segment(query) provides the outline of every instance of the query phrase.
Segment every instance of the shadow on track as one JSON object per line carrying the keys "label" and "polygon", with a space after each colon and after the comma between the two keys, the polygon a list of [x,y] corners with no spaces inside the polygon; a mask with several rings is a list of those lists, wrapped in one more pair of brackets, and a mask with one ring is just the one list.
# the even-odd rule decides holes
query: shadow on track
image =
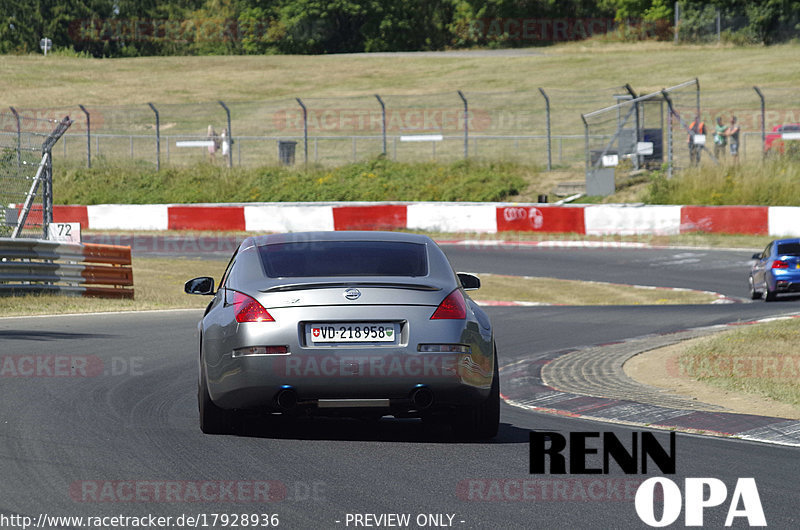
{"label": "shadow on track", "polygon": [[234,431],[237,436],[276,439],[391,442],[460,443],[494,444],[503,443],[528,443],[530,431],[501,422],[498,434],[495,438],[488,440],[463,440],[455,437],[449,426],[443,422],[427,423],[417,419],[397,419],[389,417],[369,420],[339,417],[322,417],[286,419],[278,417],[268,418],[261,416],[243,416],[236,421]]}

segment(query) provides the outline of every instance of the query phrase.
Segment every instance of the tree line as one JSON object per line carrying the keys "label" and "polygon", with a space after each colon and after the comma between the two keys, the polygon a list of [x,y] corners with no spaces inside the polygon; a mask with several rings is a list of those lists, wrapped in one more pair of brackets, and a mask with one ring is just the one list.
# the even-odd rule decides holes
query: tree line
{"label": "tree line", "polygon": [[[41,37],[51,38],[54,50],[98,57],[121,57],[174,55],[253,54],[314,54],[360,52],[442,50],[451,48],[544,46],[559,42],[597,37],[616,40],[673,39],[675,13],[673,0],[140,0],[0,0],[0,53],[29,53],[39,51]],[[685,0],[679,2],[681,38],[697,42],[715,34],[717,15],[725,23],[722,37],[731,42],[771,44],[796,39],[800,31],[800,0],[719,0],[712,2]]]}

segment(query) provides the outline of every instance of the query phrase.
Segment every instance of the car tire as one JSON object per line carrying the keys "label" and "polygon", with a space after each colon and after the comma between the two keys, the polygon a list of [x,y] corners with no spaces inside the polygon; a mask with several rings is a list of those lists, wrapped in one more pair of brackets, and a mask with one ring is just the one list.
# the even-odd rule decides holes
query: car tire
{"label": "car tire", "polygon": [[207,384],[205,374],[205,370],[201,364],[200,371],[200,376],[198,382],[198,404],[200,428],[203,433],[208,434],[228,434],[231,432],[229,427],[227,415],[225,411],[213,403],[208,392]]}
{"label": "car tire", "polygon": [[750,296],[752,300],[756,300],[761,299],[763,295],[762,294],[761,292],[756,290],[754,284],[754,282],[752,276],[749,279],[750,292]]}
{"label": "car tire", "polygon": [[773,291],[770,290],[768,284],[767,286],[766,284],[764,293],[763,298],[765,302],[771,302],[776,300],[777,294]]}
{"label": "car tire", "polygon": [[476,407],[461,411],[457,414],[453,424],[453,428],[457,437],[467,439],[490,439],[497,435],[499,428],[500,406],[499,375],[497,353],[495,346],[494,351],[494,372],[489,395],[483,403]]}

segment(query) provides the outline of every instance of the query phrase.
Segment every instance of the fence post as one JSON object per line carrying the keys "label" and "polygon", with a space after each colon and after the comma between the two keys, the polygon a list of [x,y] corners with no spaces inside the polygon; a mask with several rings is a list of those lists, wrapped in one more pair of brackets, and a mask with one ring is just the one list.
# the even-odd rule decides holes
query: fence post
{"label": "fence post", "polygon": [[222,106],[226,113],[227,119],[227,135],[225,140],[228,142],[228,167],[232,169],[233,163],[233,159],[232,148],[233,140],[231,126],[231,115],[229,109],[223,101],[219,100],[218,99],[218,103]]}
{"label": "fence post", "polygon": [[462,100],[464,105],[464,155],[465,161],[468,157],[468,119],[469,115],[468,106],[468,102],[461,90],[456,91]]}
{"label": "fence post", "polygon": [[378,94],[374,94],[381,106],[382,114],[382,142],[383,152],[384,158],[387,154],[387,149],[386,126],[386,110],[384,102]]}
{"label": "fence post", "polygon": [[765,122],[765,98],[762,92],[757,86],[753,86],[754,91],[756,92],[760,99],[761,121],[761,147],[762,157],[766,157],[765,147],[766,143]]}
{"label": "fence post", "polygon": [[548,96],[542,87],[537,88],[545,100],[546,110],[546,124],[547,146],[548,163],[547,168],[548,172],[552,170],[552,161],[551,138],[551,133],[550,110],[550,101]]}
{"label": "fence post", "polygon": [[584,151],[585,155],[585,175],[587,179],[589,174],[590,160],[589,125],[584,115],[581,113],[581,118],[584,124],[585,134],[585,147]]}
{"label": "fence post", "polygon": [[672,112],[670,110],[669,115],[667,130],[667,179],[672,179],[673,175],[673,160],[674,156],[673,145],[673,132],[672,128],[673,118]]}
{"label": "fence post", "polygon": [[148,103],[149,107],[152,109],[155,114],[156,120],[156,149],[157,167],[157,171],[160,171],[160,118],[159,113],[153,103]]}
{"label": "fence post", "polygon": [[679,2],[675,0],[674,7],[674,44],[679,44],[679,31],[680,13]]}
{"label": "fence post", "polygon": [[636,145],[633,159],[634,161],[634,169],[639,170],[639,156],[638,152],[639,134],[640,119],[639,104],[634,100],[637,100],[638,96],[628,82],[623,86],[630,95],[633,101],[635,117],[634,136]]}
{"label": "fence post", "polygon": [[304,140],[304,163],[306,167],[308,163],[308,135],[307,108],[299,97],[295,99],[301,107],[303,112],[303,118]]}
{"label": "fence post", "polygon": [[700,88],[699,79],[695,77],[696,89],[696,116],[700,117],[701,113],[700,92]]}
{"label": "fence post", "polygon": [[78,104],[79,107],[86,116],[87,130],[87,167],[91,169],[91,135],[90,114],[82,104]]}
{"label": "fence post", "polygon": [[18,113],[15,108],[10,106],[9,108],[14,116],[16,121],[17,137],[17,157],[18,167],[21,166],[21,129],[20,118]]}

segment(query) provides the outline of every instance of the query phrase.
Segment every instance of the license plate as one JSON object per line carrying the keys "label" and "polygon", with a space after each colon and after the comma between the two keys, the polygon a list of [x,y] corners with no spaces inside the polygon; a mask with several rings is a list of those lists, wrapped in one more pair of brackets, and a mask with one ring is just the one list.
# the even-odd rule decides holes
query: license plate
{"label": "license plate", "polygon": [[345,343],[376,342],[395,342],[397,333],[396,325],[391,323],[316,323],[306,325],[307,340],[311,343]]}

